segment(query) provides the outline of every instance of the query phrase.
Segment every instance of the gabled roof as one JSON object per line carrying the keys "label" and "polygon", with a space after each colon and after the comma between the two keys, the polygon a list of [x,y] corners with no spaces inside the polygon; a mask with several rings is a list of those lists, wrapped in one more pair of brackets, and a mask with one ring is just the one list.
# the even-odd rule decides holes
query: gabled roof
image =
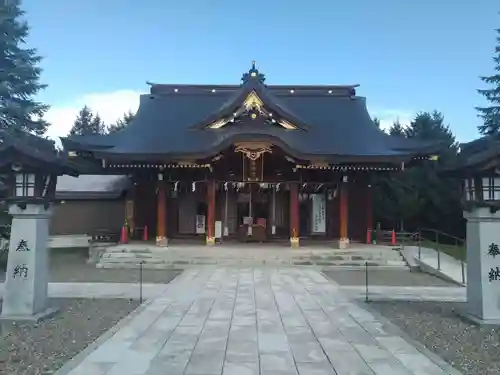
{"label": "gabled roof", "polygon": [[[438,152],[441,146],[437,143],[404,139],[386,134],[374,124],[367,110],[365,98],[356,96],[356,85],[318,86],[276,86],[264,84],[264,75],[253,66],[243,77],[241,85],[173,85],[151,84],[151,93],[141,96],[139,109],[134,119],[124,130],[110,135],[96,136],[74,136],[61,139],[66,149],[92,151],[96,156],[117,160],[145,160],[162,157],[160,159],[200,158],[212,155],[236,142],[250,140],[269,140],[293,155],[307,159],[316,158],[329,159],[348,158],[405,160],[414,156]],[[244,111],[242,107],[249,96],[255,94],[262,103],[264,108],[254,108]],[[209,127],[219,120],[224,120],[223,126]],[[274,122],[290,125],[287,129],[272,122],[275,118],[280,120]]]}
{"label": "gabled roof", "polygon": [[68,158],[66,154],[58,151],[55,147],[54,141],[34,135],[22,130],[14,128],[0,129],[0,168],[8,167],[10,170],[10,165],[15,162],[22,162],[34,168],[39,168],[43,170],[51,170],[53,173],[77,175],[79,171]]}
{"label": "gabled roof", "polygon": [[77,177],[67,176],[60,176],[57,181],[56,192],[56,198],[61,199],[115,199],[120,197],[125,191],[131,187],[131,181],[127,176],[121,175],[81,175]]}
{"label": "gabled roof", "polygon": [[491,136],[487,136],[479,138],[470,142],[460,144],[460,151],[456,163],[452,166],[445,169],[442,173],[449,176],[466,174],[470,172],[474,173],[496,159],[498,159],[498,164],[500,164],[500,136],[496,135]]}

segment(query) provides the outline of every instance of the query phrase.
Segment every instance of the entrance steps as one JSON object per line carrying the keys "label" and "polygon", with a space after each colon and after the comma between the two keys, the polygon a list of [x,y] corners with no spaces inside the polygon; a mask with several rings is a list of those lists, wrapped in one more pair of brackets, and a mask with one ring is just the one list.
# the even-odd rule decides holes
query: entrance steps
{"label": "entrance steps", "polygon": [[139,268],[141,261],[145,269],[185,268],[191,266],[210,265],[233,266],[272,266],[276,267],[293,266],[318,266],[325,267],[346,266],[363,267],[367,261],[369,266],[407,267],[399,251],[391,247],[370,245],[361,245],[353,244],[350,248],[341,250],[325,247],[316,247],[293,249],[286,247],[281,247],[261,245],[257,246],[239,245],[217,245],[213,247],[208,247],[201,245],[187,246],[177,245],[163,248],[144,244],[126,244],[107,247],[103,252],[97,264],[97,268]]}

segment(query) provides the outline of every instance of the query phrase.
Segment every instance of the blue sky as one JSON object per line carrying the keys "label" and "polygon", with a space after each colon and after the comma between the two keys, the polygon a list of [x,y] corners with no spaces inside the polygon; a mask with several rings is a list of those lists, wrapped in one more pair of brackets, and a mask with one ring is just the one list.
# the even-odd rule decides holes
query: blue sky
{"label": "blue sky", "polygon": [[477,76],[493,73],[492,55],[495,42],[494,28],[500,27],[500,3],[496,0],[431,1],[373,0],[316,1],[276,0],[245,2],[222,0],[142,0],[93,0],[79,1],[57,0],[25,0],[23,6],[32,29],[29,41],[44,56],[42,81],[50,85],[40,98],[53,106],[47,118],[54,124],[50,135],[65,135],[77,110],[86,102],[109,122],[129,108],[136,109],[139,93],[147,91],[146,80],[167,83],[237,83],[254,59],[270,84],[361,84],[357,94],[366,96],[370,112],[384,119],[386,124],[399,116],[404,123],[417,111],[439,109],[460,141],[476,138],[478,121],[474,107],[484,103],[476,91],[482,84]]}

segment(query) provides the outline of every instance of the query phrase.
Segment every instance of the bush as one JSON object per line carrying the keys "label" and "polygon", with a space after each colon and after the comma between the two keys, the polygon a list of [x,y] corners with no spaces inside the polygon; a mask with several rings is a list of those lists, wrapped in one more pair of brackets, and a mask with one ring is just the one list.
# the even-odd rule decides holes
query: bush
{"label": "bush", "polygon": [[0,270],[5,271],[7,264],[9,248],[10,232],[10,225],[0,226]]}

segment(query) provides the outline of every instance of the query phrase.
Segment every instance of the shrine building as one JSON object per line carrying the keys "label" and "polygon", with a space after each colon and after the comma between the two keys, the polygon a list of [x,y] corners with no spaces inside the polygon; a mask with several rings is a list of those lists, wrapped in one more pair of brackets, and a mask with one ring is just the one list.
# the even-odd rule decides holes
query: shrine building
{"label": "shrine building", "polygon": [[304,241],[315,239],[334,243],[343,249],[352,241],[365,241],[367,229],[373,227],[371,180],[376,174],[397,172],[439,152],[439,146],[433,142],[424,142],[388,135],[375,125],[367,110],[366,99],[356,94],[357,85],[266,85],[264,76],[253,63],[250,70],[242,76],[240,85],[150,84],[150,93],[141,95],[139,108],[133,121],[121,131],[106,135],[73,136],[61,139],[73,160],[88,175],[123,175],[128,177],[131,187],[123,198],[123,215],[117,222],[108,224],[118,230],[123,224],[128,225],[132,239],[144,239],[144,232],[163,247],[172,239],[199,239],[210,245],[223,241],[289,241],[294,248]]}

